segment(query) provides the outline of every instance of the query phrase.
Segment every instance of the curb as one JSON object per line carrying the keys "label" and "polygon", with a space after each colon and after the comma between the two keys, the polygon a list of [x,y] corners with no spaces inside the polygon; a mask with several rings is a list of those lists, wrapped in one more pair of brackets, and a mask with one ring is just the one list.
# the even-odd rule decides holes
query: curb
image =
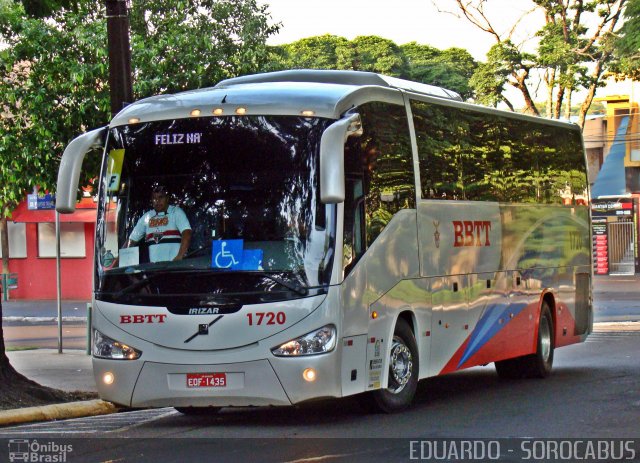
{"label": "curb", "polygon": [[640,331],[640,321],[625,321],[621,322],[593,322],[593,332],[609,332],[614,331],[623,332]]}
{"label": "curb", "polygon": [[74,402],[9,410],[0,411],[0,426],[4,426],[27,423],[42,421],[48,421],[109,414],[116,412],[120,409],[113,404],[99,399],[94,400]]}

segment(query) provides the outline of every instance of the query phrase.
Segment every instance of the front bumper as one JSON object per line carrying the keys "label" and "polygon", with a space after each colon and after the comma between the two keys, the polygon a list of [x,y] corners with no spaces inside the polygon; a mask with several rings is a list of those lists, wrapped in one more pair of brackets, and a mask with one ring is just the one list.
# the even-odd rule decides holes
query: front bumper
{"label": "front bumper", "polygon": [[[322,397],[341,397],[339,371],[335,352],[327,354],[297,358],[276,358],[224,364],[180,364],[146,361],[119,361],[94,358],[93,362],[95,378],[101,398],[126,406],[139,407],[192,406],[196,407],[217,406],[282,406]],[[187,373],[226,373],[227,383],[225,387],[190,388],[187,384]],[[301,373],[307,368],[315,368],[318,377],[312,382],[305,381]],[[106,371],[113,374],[114,382],[108,386],[102,379]]]}

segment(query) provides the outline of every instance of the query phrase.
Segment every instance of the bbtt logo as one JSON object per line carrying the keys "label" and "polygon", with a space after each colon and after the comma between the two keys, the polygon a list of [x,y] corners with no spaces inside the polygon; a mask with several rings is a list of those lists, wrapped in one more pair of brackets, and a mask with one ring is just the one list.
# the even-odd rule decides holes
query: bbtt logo
{"label": "bbtt logo", "polygon": [[139,324],[143,323],[147,324],[158,323],[164,323],[167,316],[166,314],[137,314],[133,315],[120,315],[120,324]]}
{"label": "bbtt logo", "polygon": [[492,225],[490,221],[452,221],[454,232],[454,247],[465,247],[472,246],[479,247],[491,245],[489,235]]}

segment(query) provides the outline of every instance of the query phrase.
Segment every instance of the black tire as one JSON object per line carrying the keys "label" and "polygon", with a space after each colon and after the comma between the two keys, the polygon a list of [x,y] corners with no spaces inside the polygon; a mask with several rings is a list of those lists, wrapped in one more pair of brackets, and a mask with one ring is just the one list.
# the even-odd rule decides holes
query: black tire
{"label": "black tire", "polygon": [[537,378],[545,378],[551,373],[554,355],[554,327],[550,309],[547,303],[543,302],[541,308],[537,342],[537,350],[535,354],[528,355],[511,359],[495,362],[496,371],[499,377],[506,379]]}
{"label": "black tire", "polygon": [[387,388],[375,390],[370,393],[374,410],[389,413],[397,412],[405,409],[410,406],[416,391],[418,382],[419,366],[418,350],[414,335],[408,323],[402,319],[398,319],[394,332],[389,361],[389,379]]}
{"label": "black tire", "polygon": [[196,416],[201,416],[214,415],[220,411],[221,407],[174,407],[177,411],[185,415]]}

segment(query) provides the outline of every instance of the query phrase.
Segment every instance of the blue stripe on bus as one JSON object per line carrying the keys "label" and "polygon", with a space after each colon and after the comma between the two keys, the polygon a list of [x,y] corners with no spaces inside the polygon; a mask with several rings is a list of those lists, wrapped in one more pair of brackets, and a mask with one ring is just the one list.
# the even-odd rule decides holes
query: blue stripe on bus
{"label": "blue stripe on bus", "polygon": [[[514,316],[520,313],[528,305],[523,302],[522,303],[504,304],[498,304],[488,307],[473,331],[465,350],[458,364],[457,368],[459,368],[501,330],[505,327],[512,318],[505,313],[514,314]],[[503,323],[499,323],[502,318]]]}

